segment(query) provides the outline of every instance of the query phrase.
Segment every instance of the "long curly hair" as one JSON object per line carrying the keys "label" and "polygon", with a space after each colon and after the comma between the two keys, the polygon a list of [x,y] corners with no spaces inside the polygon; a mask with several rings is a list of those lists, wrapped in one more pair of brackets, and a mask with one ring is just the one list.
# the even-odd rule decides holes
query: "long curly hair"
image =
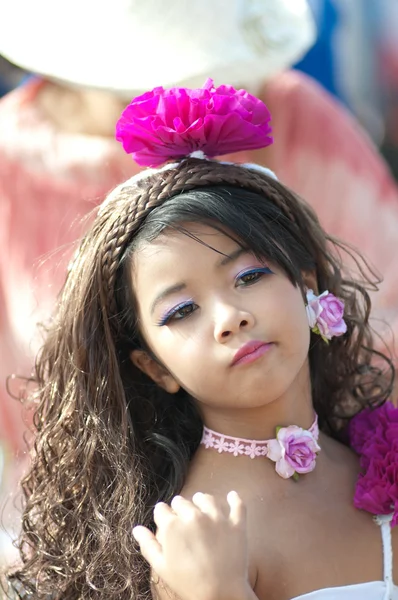
{"label": "long curly hair", "polygon": [[[72,264],[36,364],[35,439],[30,470],[22,483],[24,502],[21,533],[18,543],[22,564],[7,575],[10,587],[18,597],[61,600],[143,600],[150,597],[150,572],[131,536],[133,525],[142,524],[154,529],[152,510],[157,501],[169,502],[183,487],[189,463],[199,444],[203,425],[194,401],[183,389],[173,396],[159,388],[134,366],[128,356],[133,348],[146,347],[140,332],[131,280],[131,259],[138,245],[152,240],[167,227],[182,228],[191,221],[207,222],[225,232],[257,255],[279,264],[293,284],[303,288],[302,271],[315,271],[320,291],[327,289],[345,301],[347,333],[326,345],[313,335],[309,355],[314,404],[322,430],[338,439],[347,420],[365,406],[376,406],[385,401],[391,391],[394,373],[390,358],[375,351],[369,323],[370,303],[368,291],[379,283],[354,251],[324,233],[312,209],[277,181],[255,169],[190,158],[175,167],[132,179],[114,190],[99,211]],[[346,251],[358,267],[359,275],[356,281],[341,267],[340,256]]]}

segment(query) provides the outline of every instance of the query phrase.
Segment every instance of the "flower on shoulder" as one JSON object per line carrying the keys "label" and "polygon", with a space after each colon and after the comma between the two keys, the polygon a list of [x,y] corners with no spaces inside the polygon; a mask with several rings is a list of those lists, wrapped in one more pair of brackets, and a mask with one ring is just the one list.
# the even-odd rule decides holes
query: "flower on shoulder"
{"label": "flower on shoulder", "polygon": [[361,470],[356,487],[354,502],[356,507],[376,515],[393,514],[391,526],[398,525],[398,410],[391,402],[387,402],[381,406],[375,409],[366,408],[350,420],[349,433],[351,446],[360,456],[360,464]]}
{"label": "flower on shoulder", "polygon": [[348,429],[350,444],[356,453],[361,454],[367,444],[374,444],[375,440],[382,440],[386,439],[386,431],[394,432],[398,440],[398,409],[390,402],[385,402],[384,404],[376,408],[367,407],[353,417],[350,421]]}
{"label": "flower on shoulder", "polygon": [[159,87],[133,99],[123,112],[116,125],[116,139],[121,142],[126,153],[130,153],[138,164],[144,166],[157,167],[172,159],[181,159],[201,150],[207,157],[213,157],[233,152],[266,147],[272,143],[270,120],[270,114],[264,103],[243,89],[237,90],[229,85],[215,87],[212,79],[208,79],[200,89],[174,88],[166,89]]}
{"label": "flower on shoulder", "polygon": [[297,480],[299,474],[309,473],[315,468],[316,454],[321,450],[312,433],[297,426],[290,426],[277,428],[277,432],[276,439],[268,441],[268,458],[276,463],[276,471],[282,478],[286,479],[292,477]]}
{"label": "flower on shoulder", "polygon": [[388,453],[383,459],[377,458],[370,458],[366,472],[360,475],[356,487],[354,498],[354,505],[358,508],[369,512],[375,515],[386,515],[393,514],[391,526],[398,525],[398,453],[396,450]]}

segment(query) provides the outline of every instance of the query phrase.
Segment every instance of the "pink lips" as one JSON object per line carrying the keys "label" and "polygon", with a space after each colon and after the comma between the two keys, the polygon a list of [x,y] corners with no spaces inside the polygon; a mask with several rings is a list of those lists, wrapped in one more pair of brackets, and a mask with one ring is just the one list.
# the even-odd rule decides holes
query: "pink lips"
{"label": "pink lips", "polygon": [[252,362],[256,360],[264,354],[270,348],[271,344],[258,341],[250,341],[242,346],[236,353],[230,366]]}

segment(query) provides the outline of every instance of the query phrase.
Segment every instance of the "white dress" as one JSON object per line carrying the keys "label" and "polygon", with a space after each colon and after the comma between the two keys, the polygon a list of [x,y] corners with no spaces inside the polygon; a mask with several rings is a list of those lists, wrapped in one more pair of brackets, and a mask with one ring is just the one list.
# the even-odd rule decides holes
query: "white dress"
{"label": "white dress", "polygon": [[380,516],[375,519],[381,529],[383,549],[384,580],[344,586],[321,589],[296,597],[290,600],[398,600],[398,586],[393,583],[393,558],[390,521],[391,521],[391,516]]}

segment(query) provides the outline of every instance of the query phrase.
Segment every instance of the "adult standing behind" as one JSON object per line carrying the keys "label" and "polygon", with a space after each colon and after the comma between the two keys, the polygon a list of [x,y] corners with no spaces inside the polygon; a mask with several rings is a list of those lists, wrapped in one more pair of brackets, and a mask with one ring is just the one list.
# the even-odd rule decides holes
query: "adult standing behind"
{"label": "adult standing behind", "polygon": [[387,276],[383,295],[386,309],[395,310],[397,302],[392,299],[391,271],[395,250],[393,238],[398,230],[398,193],[386,167],[361,129],[323,90],[306,77],[288,70],[310,46],[316,32],[305,0],[200,0],[165,3],[160,0],[115,0],[111,3],[100,3],[89,0],[72,0],[62,3],[49,0],[13,0],[0,6],[0,54],[41,77],[6,96],[0,103],[0,344],[1,355],[0,438],[7,437],[16,449],[20,444],[22,427],[19,408],[7,396],[3,380],[10,372],[29,373],[36,322],[49,311],[63,279],[64,269],[73,252],[72,243],[80,233],[75,224],[96,205],[115,184],[133,174],[135,167],[112,139],[114,126],[126,99],[158,84],[200,86],[209,75],[218,83],[228,83],[258,91],[272,112],[275,143],[271,150],[242,154],[239,159],[260,162],[275,170],[281,180],[310,201],[317,210],[326,229],[356,243]]}

